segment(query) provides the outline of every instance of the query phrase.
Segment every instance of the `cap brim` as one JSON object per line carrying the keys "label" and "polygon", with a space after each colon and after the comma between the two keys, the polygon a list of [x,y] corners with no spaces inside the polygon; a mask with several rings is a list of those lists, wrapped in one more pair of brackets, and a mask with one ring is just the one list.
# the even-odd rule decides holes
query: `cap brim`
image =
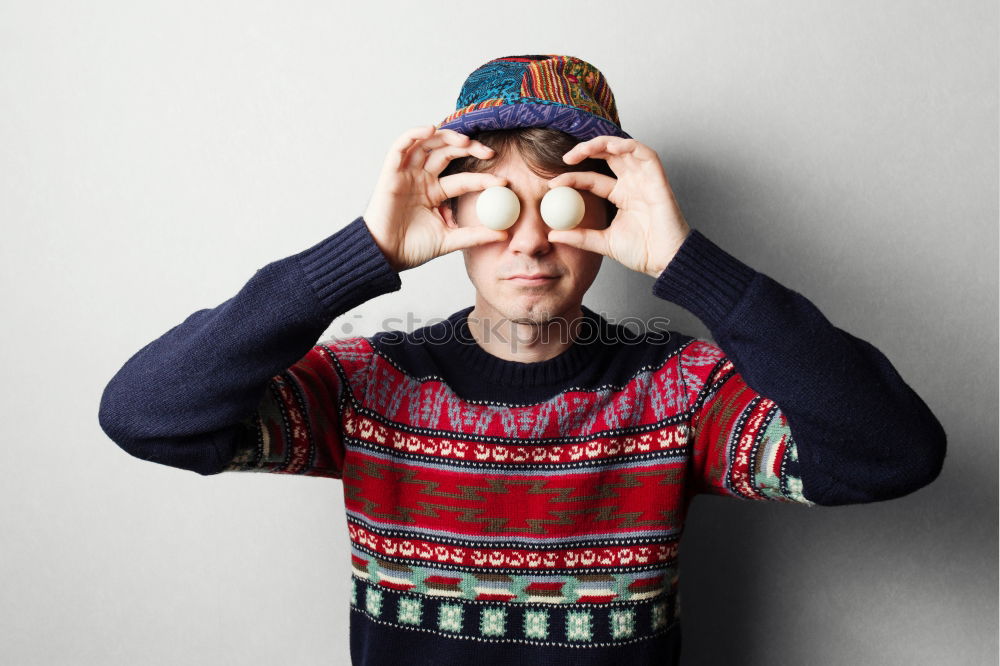
{"label": "cap brim", "polygon": [[590,113],[574,107],[559,104],[515,103],[470,111],[446,123],[437,126],[442,129],[451,129],[467,135],[477,131],[508,129],[524,127],[548,127],[566,132],[581,141],[585,141],[595,137],[607,135],[628,138],[633,138],[612,122]]}

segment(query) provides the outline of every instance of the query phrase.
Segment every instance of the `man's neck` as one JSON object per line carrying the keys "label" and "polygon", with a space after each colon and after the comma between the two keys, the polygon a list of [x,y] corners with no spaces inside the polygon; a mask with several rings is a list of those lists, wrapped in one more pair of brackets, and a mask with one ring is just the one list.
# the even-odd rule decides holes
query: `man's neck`
{"label": "man's neck", "polygon": [[468,327],[479,346],[492,355],[504,360],[528,363],[543,361],[556,357],[570,347],[576,336],[583,318],[583,312],[579,305],[569,308],[567,312],[542,322],[531,322],[527,320],[511,320],[494,309],[477,304],[468,315]]}

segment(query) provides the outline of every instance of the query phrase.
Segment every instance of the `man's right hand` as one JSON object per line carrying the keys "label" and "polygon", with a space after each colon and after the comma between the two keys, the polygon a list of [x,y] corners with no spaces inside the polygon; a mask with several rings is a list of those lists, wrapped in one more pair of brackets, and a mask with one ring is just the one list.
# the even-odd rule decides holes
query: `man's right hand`
{"label": "man's right hand", "polygon": [[400,271],[416,267],[436,257],[460,249],[507,239],[507,230],[497,231],[478,224],[464,227],[449,227],[436,208],[450,198],[495,186],[507,186],[507,179],[490,174],[464,172],[437,178],[452,158],[471,155],[484,160],[494,156],[494,150],[468,136],[449,129],[438,129],[433,126],[422,126],[405,131],[393,144],[387,155],[377,184],[363,218],[376,243],[394,270]]}

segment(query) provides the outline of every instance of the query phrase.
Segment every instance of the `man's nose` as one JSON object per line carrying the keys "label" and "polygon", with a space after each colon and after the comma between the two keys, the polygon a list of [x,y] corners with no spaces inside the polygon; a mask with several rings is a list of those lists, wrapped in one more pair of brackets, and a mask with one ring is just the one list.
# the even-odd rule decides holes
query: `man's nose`
{"label": "man's nose", "polygon": [[550,229],[545,223],[540,214],[540,208],[535,208],[522,208],[522,214],[509,230],[510,236],[509,246],[512,251],[527,254],[531,256],[546,253],[552,248],[547,236]]}

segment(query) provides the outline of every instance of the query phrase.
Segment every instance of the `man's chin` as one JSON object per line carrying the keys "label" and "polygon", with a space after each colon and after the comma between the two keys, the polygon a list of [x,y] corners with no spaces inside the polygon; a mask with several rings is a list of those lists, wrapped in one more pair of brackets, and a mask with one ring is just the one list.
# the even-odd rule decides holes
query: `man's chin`
{"label": "man's chin", "polygon": [[565,317],[565,312],[570,308],[570,304],[561,299],[532,297],[525,299],[517,299],[501,311],[505,317],[514,322],[525,324],[545,324],[560,317]]}

